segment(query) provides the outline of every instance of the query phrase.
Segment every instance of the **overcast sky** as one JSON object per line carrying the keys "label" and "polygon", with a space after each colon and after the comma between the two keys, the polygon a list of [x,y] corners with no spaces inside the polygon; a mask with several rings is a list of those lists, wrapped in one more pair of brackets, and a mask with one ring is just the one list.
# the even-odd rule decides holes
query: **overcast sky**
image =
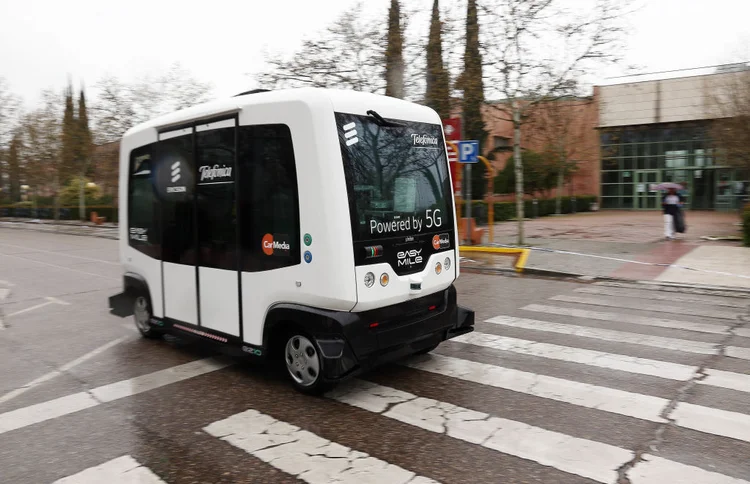
{"label": "overcast sky", "polygon": [[[91,86],[107,72],[130,81],[147,73],[160,73],[177,60],[198,78],[213,83],[216,96],[228,96],[256,86],[249,74],[263,69],[263,49],[286,52],[294,51],[304,38],[312,37],[357,0],[262,0],[193,2],[170,0],[130,0],[123,2],[100,0],[0,0],[0,76],[6,79],[14,92],[22,96],[27,107],[34,106],[43,88],[62,89],[69,74],[77,87],[82,81]],[[750,61],[750,0],[636,0],[644,7],[630,20],[634,29],[629,41],[626,63],[642,65],[646,71],[678,69],[717,64],[736,60],[736,54],[745,55],[743,60]],[[367,0],[367,11],[374,21],[384,22],[390,0]],[[603,72],[596,76],[601,79],[618,72]],[[429,5],[430,0],[407,0]],[[574,5],[580,0],[562,0]],[[449,0],[442,0],[441,5],[450,5]]]}

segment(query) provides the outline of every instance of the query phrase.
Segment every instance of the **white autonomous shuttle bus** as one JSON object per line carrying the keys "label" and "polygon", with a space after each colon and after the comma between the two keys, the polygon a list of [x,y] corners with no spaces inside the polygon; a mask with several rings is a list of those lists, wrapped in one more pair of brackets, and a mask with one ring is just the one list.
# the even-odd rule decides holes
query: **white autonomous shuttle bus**
{"label": "white autonomous shuttle bus", "polygon": [[284,361],[292,384],[303,392],[318,392],[339,380],[411,354],[431,351],[442,341],[473,330],[474,312],[458,306],[454,283],[459,273],[458,237],[446,150],[440,117],[428,107],[374,94],[308,88],[274,91],[255,91],[178,111],[132,128],[122,138],[120,153],[120,256],[124,269],[124,292],[116,297],[128,304],[143,337],[154,338],[168,333],[199,338],[259,358],[275,356]]}

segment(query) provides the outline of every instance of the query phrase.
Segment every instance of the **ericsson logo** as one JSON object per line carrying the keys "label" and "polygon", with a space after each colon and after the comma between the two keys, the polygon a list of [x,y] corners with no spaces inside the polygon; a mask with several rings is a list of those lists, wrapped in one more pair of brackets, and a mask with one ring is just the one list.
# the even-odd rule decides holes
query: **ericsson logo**
{"label": "ericsson logo", "polygon": [[355,144],[359,141],[357,137],[356,124],[353,122],[343,126],[344,131],[344,135],[346,139],[346,145],[351,146]]}
{"label": "ericsson logo", "polygon": [[181,176],[181,166],[179,161],[175,162],[171,165],[172,172],[171,173],[172,177],[171,182],[175,183],[180,180]]}

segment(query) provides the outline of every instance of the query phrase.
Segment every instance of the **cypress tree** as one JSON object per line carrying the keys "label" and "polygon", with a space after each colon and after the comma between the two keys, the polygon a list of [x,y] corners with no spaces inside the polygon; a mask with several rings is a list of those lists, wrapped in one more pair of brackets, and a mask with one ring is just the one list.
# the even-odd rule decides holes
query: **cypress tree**
{"label": "cypress tree", "polygon": [[450,117],[450,96],[449,75],[443,64],[442,39],[442,25],[439,14],[439,0],[434,0],[427,49],[427,72],[425,101],[426,105],[433,109],[444,119]]}
{"label": "cypress tree", "polygon": [[[476,0],[468,0],[466,27],[466,42],[464,58],[464,71],[461,77],[461,86],[463,90],[463,123],[464,139],[479,140],[481,154],[483,147],[487,134],[482,114],[482,107],[484,103],[482,61],[480,51],[478,18]],[[472,198],[481,197],[485,190],[485,182],[482,169],[478,165],[472,174]]]}
{"label": "cypress tree", "polygon": [[81,168],[82,175],[85,176],[90,170],[90,159],[93,149],[92,138],[87,113],[85,94],[82,88],[80,93],[77,124],[78,124],[78,134],[77,145],[78,143],[77,163]]}
{"label": "cypress tree", "polygon": [[403,40],[400,19],[400,6],[398,0],[391,0],[391,5],[389,11],[388,36],[385,63],[386,89],[386,96],[400,98],[404,98],[404,72],[403,49]]}
{"label": "cypress tree", "polygon": [[60,181],[62,184],[66,184],[70,176],[76,172],[75,168],[78,151],[77,147],[78,131],[79,131],[75,116],[72,86],[71,88],[70,84],[66,90],[65,99],[65,106],[62,129],[62,141],[61,164],[59,169]]}

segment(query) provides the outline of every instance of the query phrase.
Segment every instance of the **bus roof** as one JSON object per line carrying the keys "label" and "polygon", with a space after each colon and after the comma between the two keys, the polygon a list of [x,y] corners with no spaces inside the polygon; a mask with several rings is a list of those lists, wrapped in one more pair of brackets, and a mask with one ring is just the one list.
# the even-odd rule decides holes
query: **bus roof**
{"label": "bus roof", "polygon": [[128,130],[123,136],[126,137],[145,130],[154,129],[162,130],[204,119],[208,119],[238,113],[244,109],[256,105],[291,102],[300,102],[320,106],[320,102],[329,102],[333,111],[364,115],[370,109],[384,111],[380,113],[383,117],[440,124],[440,120],[436,112],[429,107],[395,98],[375,94],[346,90],[304,87],[252,93],[210,101],[161,116],[135,126]]}

